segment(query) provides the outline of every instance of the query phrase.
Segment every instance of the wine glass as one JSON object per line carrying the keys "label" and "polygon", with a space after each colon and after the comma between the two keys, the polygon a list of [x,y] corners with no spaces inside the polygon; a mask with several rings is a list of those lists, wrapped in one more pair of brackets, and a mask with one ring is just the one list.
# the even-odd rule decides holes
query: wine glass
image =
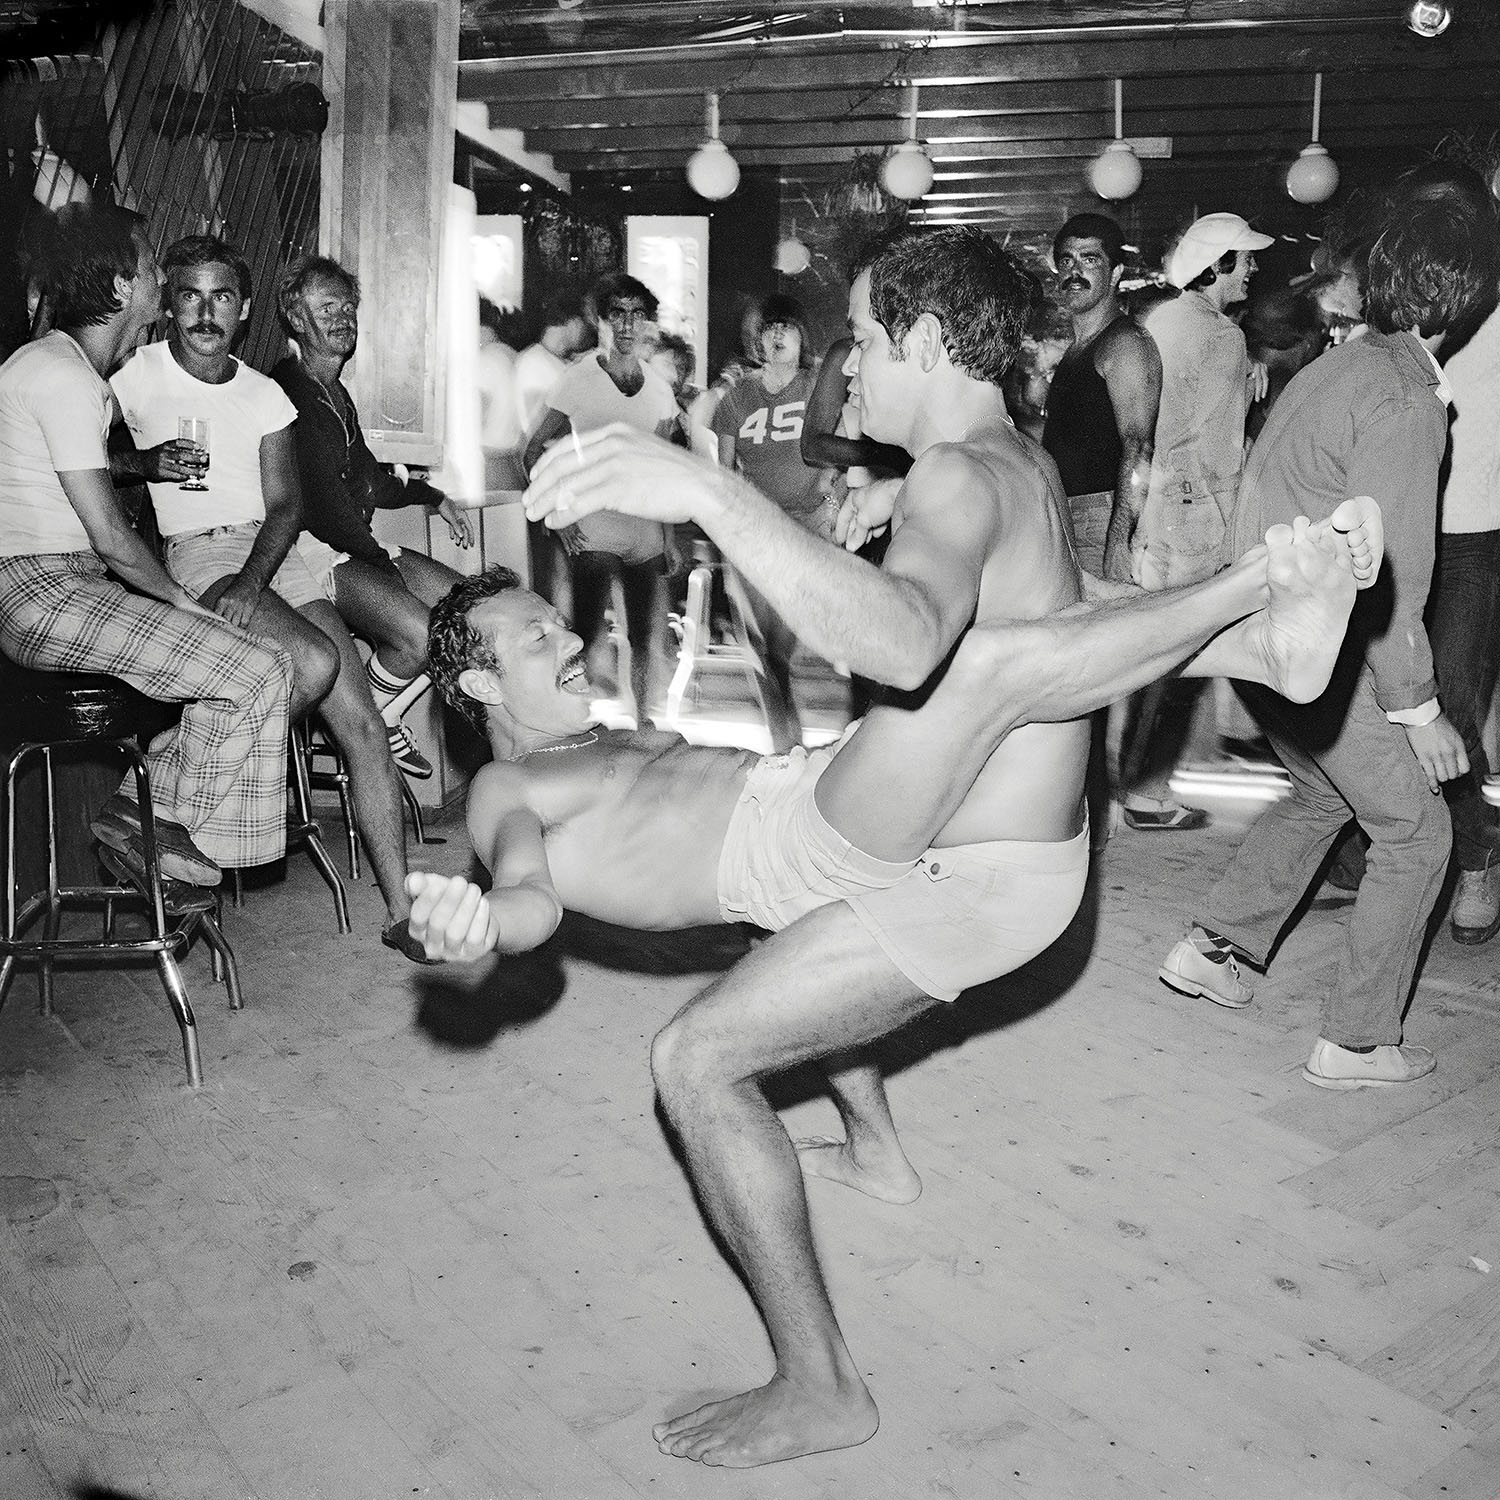
{"label": "wine glass", "polygon": [[199,475],[180,482],[179,488],[183,490],[203,491],[208,488],[202,477],[207,473],[209,462],[210,422],[206,418],[180,417],[178,427],[179,440],[192,443],[201,450],[203,467]]}

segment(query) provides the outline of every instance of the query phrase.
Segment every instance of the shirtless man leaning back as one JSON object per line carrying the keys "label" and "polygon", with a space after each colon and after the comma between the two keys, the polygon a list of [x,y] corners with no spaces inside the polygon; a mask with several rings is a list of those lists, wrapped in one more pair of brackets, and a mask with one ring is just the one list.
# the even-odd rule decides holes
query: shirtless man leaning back
{"label": "shirtless man leaning back", "polygon": [[[654,733],[619,737],[588,729],[575,637],[528,603],[520,647],[482,614],[494,662],[461,669],[456,687],[485,706],[497,755],[514,758],[474,787],[476,848],[491,860],[497,888],[486,897],[431,879],[414,882],[418,929],[433,956],[471,957],[488,945],[524,946],[553,929],[562,903],[634,925],[679,925],[731,914],[779,930],[666,1026],[653,1045],[653,1075],[711,1222],[735,1255],[769,1330],[777,1367],[769,1384],[657,1426],[664,1453],[742,1467],[864,1441],[878,1424],[874,1405],[844,1344],[816,1261],[798,1158],[757,1083],[768,1073],[860,1046],[1042,950],[1067,925],[1082,889],[1088,851],[1081,790],[1088,733],[1078,717],[1174,664],[1217,630],[1194,670],[1271,681],[1291,696],[1317,695],[1330,663],[1286,665],[1287,635],[1318,656],[1340,632],[1353,588],[1342,542],[1303,526],[1199,589],[1056,618],[1079,598],[1079,579],[1054,468],[1007,420],[998,384],[1026,321],[1032,291],[1025,273],[982,236],[950,231],[886,248],[851,290],[852,384],[866,432],[914,453],[880,569],[812,537],[736,477],[634,432],[606,428],[542,461],[527,511],[559,526],[600,507],[698,523],[818,653],[897,688],[832,755],[762,759],[688,748]],[[836,1079],[841,1111],[884,1109],[873,1069]],[[1262,605],[1270,570],[1284,595],[1286,632]],[[809,896],[807,868],[826,880],[833,850],[835,891]]]}

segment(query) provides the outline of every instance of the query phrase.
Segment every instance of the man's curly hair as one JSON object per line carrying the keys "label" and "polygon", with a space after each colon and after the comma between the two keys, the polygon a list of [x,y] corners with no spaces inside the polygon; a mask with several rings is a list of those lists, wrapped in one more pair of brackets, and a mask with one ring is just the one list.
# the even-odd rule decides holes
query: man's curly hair
{"label": "man's curly hair", "polygon": [[458,680],[463,671],[474,668],[499,672],[501,667],[488,642],[470,623],[469,615],[476,606],[507,591],[524,587],[520,576],[511,568],[495,565],[456,584],[431,610],[428,629],[428,672],[446,703],[461,715],[482,735],[487,731],[485,707],[462,691]]}
{"label": "man's curly hair", "polygon": [[1042,303],[1041,282],[1022,262],[987,235],[969,226],[947,226],[936,230],[896,232],[870,243],[853,267],[854,276],[869,271],[871,314],[890,336],[893,360],[901,359],[901,343],[922,313],[932,313],[940,323],[947,352],[954,366],[974,379],[998,385],[1018,353],[1023,338]]}

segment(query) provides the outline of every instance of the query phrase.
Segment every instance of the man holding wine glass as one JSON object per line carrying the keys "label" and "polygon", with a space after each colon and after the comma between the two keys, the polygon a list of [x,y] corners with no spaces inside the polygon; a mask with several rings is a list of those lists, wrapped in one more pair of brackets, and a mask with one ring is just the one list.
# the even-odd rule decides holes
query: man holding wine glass
{"label": "man holding wine glass", "polygon": [[425,958],[409,933],[404,826],[398,776],[358,651],[337,612],[293,546],[301,526],[302,508],[293,428],[297,411],[277,384],[234,357],[232,349],[250,313],[251,272],[238,252],[216,237],[191,235],[169,247],[163,258],[167,337],[138,350],[110,381],[138,450],[125,467],[148,483],[170,575],[225,620],[280,644],[295,664],[291,711],[294,721],[316,706],[348,766],[355,819],[388,910],[381,940],[417,963]]}

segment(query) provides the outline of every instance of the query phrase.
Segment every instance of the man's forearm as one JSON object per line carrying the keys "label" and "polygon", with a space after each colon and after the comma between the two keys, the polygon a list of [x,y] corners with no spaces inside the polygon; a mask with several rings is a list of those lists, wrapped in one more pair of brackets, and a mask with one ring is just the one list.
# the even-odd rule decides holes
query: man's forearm
{"label": "man's forearm", "polygon": [[108,455],[108,470],[111,481],[117,484],[138,484],[146,481],[142,456],[134,447],[126,449],[111,449]]}
{"label": "man's forearm", "polygon": [[1126,440],[1118,472],[1114,500],[1107,529],[1104,552],[1104,577],[1123,581],[1131,577],[1130,560],[1132,541],[1146,502],[1151,472],[1152,448],[1149,443]]}
{"label": "man's forearm", "polygon": [[721,468],[706,485],[696,520],[730,562],[814,652],[872,680],[906,690],[920,686],[944,658],[954,641],[943,638],[934,615],[914,585],[816,537],[789,517],[741,477]]}
{"label": "man's forearm", "polygon": [[260,528],[250,551],[240,571],[240,576],[259,590],[268,589],[301,529],[301,505],[284,502],[274,506],[268,505],[266,517]]}

